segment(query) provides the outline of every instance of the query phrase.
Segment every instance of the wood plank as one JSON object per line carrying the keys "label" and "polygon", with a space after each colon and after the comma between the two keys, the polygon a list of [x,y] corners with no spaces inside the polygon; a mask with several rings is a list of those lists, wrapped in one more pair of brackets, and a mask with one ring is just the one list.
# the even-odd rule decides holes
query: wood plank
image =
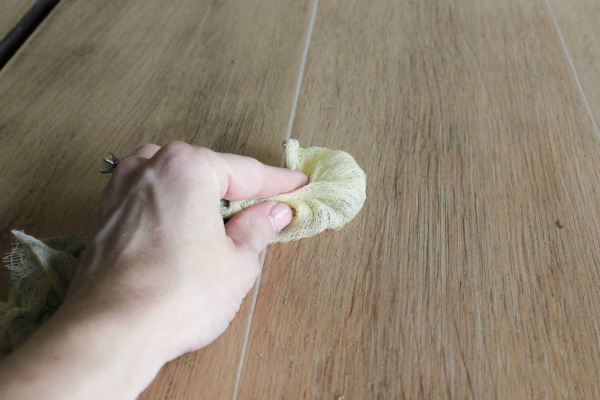
{"label": "wood plank", "polygon": [[593,0],[579,0],[575,1],[561,0],[547,0],[564,40],[569,55],[572,59],[574,69],[589,107],[595,127],[596,133],[600,141],[600,79],[597,79],[600,75],[600,3]]}
{"label": "wood plank", "polygon": [[[9,230],[16,227],[39,237],[83,231],[108,177],[99,174],[100,161],[110,150],[124,156],[146,141],[161,144],[177,139],[223,151],[245,154],[276,165],[280,162],[281,142],[285,136],[309,17],[308,1],[269,0],[249,6],[242,0],[222,2],[187,0],[166,2],[158,0],[104,1],[63,0],[32,38],[0,73],[0,199],[0,235],[4,251],[8,250]],[[227,333],[205,350],[188,355],[168,365],[143,398],[231,398],[249,307],[247,300]]]}
{"label": "wood plank", "polygon": [[239,399],[282,398],[368,399],[425,398],[600,398],[600,225],[600,149],[544,1],[512,0],[404,1],[356,2],[321,0],[293,131],[302,144],[341,148],[353,154],[368,176],[368,197],[364,211],[342,231],[271,248],[265,265],[239,392]]}
{"label": "wood plank", "polygon": [[32,6],[35,4],[36,0],[3,0],[0,6],[0,40],[5,37],[8,32],[13,28]]}

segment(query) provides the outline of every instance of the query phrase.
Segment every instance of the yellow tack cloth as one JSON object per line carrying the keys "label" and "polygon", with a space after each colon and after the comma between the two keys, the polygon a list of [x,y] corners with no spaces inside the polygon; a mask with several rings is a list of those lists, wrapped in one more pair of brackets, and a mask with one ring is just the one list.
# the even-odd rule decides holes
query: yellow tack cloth
{"label": "yellow tack cloth", "polygon": [[264,201],[275,201],[285,203],[291,207],[294,212],[292,223],[287,227],[275,238],[274,242],[286,242],[312,236],[322,232],[327,229],[339,229],[355,217],[362,207],[366,198],[366,176],[351,155],[343,151],[317,147],[301,148],[297,140],[292,139],[285,143],[285,155],[287,168],[305,173],[309,178],[307,185],[295,191],[262,199],[255,199],[231,202],[228,207],[221,207],[221,215],[227,219],[246,208]]}
{"label": "yellow tack cloth", "polygon": [[79,264],[79,257],[85,246],[85,237],[72,235],[39,240],[20,231],[12,230],[16,243],[10,252],[4,259],[5,266],[11,271],[8,288],[8,298],[6,302],[0,302],[0,354],[8,353],[26,339],[60,307]]}

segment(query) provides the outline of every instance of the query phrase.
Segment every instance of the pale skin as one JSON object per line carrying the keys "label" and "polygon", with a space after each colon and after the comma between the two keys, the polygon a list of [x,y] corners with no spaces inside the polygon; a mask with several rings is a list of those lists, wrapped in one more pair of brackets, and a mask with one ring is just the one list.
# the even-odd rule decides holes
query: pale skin
{"label": "pale skin", "polygon": [[81,264],[63,305],[31,338],[0,363],[0,399],[58,398],[63,399],[135,398],[153,379],[165,363],[187,352],[203,348],[222,334],[236,314],[243,299],[252,287],[259,272],[259,255],[267,245],[292,219],[292,211],[284,204],[268,202],[246,209],[224,224],[219,212],[219,199],[235,200],[265,197],[294,190],[306,184],[307,178],[304,174],[284,169],[266,166],[251,158],[215,152],[176,141],[162,148],[155,145],[144,145],[117,166],[103,194],[100,205],[91,222],[90,239]]}

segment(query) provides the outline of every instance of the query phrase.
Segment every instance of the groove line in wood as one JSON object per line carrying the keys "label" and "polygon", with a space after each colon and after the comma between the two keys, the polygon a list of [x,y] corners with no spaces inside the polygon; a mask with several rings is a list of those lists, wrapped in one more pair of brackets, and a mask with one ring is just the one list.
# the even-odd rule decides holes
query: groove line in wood
{"label": "groove line in wood", "polygon": [[[551,4],[550,4],[549,0],[545,0],[548,11],[551,17],[566,57],[581,95],[583,101],[588,112],[597,139],[600,140],[600,131],[596,122],[596,120],[590,106],[590,103],[581,83],[581,81],[574,62],[566,43],[562,32]],[[598,54],[598,58],[600,61],[600,54]]]}

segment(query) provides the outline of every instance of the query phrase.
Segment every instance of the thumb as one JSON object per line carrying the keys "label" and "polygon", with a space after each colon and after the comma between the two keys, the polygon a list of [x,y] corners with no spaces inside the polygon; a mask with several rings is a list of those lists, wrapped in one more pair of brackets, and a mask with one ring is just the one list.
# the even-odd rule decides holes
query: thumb
{"label": "thumb", "polygon": [[279,232],[291,222],[293,215],[291,208],[284,203],[270,202],[264,202],[248,208],[240,212],[230,219],[225,226],[226,233],[234,242],[238,247],[248,249],[258,254],[274,239]]}

